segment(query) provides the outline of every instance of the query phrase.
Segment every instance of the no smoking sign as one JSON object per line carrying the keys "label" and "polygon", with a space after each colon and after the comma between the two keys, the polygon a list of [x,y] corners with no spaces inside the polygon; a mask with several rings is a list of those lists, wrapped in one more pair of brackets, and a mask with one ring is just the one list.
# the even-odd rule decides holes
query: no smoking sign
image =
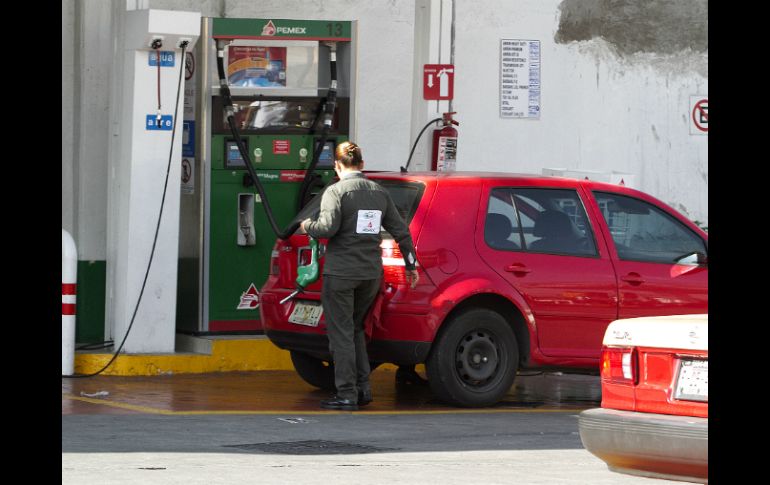
{"label": "no smoking sign", "polygon": [[708,96],[690,96],[690,135],[708,135]]}

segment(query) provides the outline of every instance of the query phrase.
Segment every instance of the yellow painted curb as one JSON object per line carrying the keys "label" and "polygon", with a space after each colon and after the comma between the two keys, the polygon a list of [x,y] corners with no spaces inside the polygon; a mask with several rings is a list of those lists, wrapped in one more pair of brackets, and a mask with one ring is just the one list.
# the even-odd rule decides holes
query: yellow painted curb
{"label": "yellow painted curb", "polygon": [[[101,374],[106,375],[142,376],[172,374],[267,370],[294,370],[288,351],[280,349],[267,339],[228,340],[212,340],[211,355],[196,353],[153,354],[122,354]],[[112,359],[112,354],[104,353],[75,353],[75,373],[84,374],[97,372]]]}
{"label": "yellow painted curb", "polygon": [[[196,353],[150,354],[121,354],[101,375],[133,376],[148,376],[193,373],[274,370],[295,370],[288,351],[279,348],[266,338],[237,340],[231,339],[213,340],[211,355]],[[113,358],[111,353],[75,353],[75,374],[89,374],[97,372]],[[395,370],[396,366],[385,364],[377,368]]]}

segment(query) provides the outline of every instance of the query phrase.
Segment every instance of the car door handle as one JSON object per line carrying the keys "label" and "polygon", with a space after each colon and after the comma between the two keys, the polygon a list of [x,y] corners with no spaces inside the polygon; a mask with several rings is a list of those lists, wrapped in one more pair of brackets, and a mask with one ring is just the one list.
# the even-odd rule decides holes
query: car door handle
{"label": "car door handle", "polygon": [[522,264],[516,263],[510,265],[505,267],[505,271],[510,272],[517,274],[527,274],[531,272],[532,270]]}
{"label": "car door handle", "polygon": [[638,273],[632,272],[621,278],[622,281],[629,283],[633,285],[638,285],[644,283],[645,281]]}

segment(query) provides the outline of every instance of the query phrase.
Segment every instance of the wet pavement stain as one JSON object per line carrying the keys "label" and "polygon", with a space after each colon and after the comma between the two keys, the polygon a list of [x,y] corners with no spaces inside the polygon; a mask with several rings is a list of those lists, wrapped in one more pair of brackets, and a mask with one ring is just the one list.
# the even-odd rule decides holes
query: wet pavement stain
{"label": "wet pavement stain", "polygon": [[[62,380],[62,415],[79,414],[225,414],[248,413],[273,414],[310,414],[349,413],[349,411],[326,411],[319,408],[319,401],[329,397],[329,392],[317,389],[307,384],[292,371],[258,371],[206,374],[185,374],[166,376],[98,376],[88,379]],[[370,376],[375,401],[355,413],[365,414],[459,412],[572,411],[596,407],[601,403],[599,376],[548,374],[520,375],[507,395],[497,404],[489,408],[462,409],[446,405],[435,399],[428,386],[396,383],[394,370],[378,369]]]}

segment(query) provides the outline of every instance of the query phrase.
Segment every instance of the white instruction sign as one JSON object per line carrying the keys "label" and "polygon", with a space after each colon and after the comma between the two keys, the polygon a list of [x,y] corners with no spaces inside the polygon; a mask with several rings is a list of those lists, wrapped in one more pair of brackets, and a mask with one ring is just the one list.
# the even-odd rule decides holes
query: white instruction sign
{"label": "white instruction sign", "polygon": [[361,234],[379,234],[380,230],[381,216],[382,212],[379,210],[359,210],[356,229],[356,233]]}
{"label": "white instruction sign", "polygon": [[540,95],[541,87],[540,53],[541,45],[539,40],[529,40],[501,39],[500,90],[500,118],[522,118],[539,119],[541,103]]}

